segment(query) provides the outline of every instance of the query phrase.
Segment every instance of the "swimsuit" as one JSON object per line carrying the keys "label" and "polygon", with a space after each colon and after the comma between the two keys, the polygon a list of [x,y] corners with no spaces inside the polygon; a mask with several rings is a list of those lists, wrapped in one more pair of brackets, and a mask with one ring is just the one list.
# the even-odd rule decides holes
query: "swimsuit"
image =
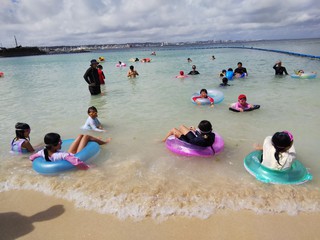
{"label": "swimsuit", "polygon": [[98,126],[101,126],[101,124],[98,119],[98,118],[93,119],[89,116],[86,121],[84,125],[83,124],[82,129],[91,130],[102,132],[104,132],[104,130],[98,128]]}
{"label": "swimsuit", "polygon": [[21,153],[27,153],[28,151],[27,149],[23,148],[22,149],[22,144],[27,140],[25,139],[20,139],[16,140],[13,140],[11,144],[11,150],[12,152]]}
{"label": "swimsuit", "polygon": [[211,133],[208,134],[208,138],[206,139],[197,131],[194,132],[190,131],[185,135],[181,135],[180,140],[187,142],[194,145],[205,147],[212,146],[215,140],[215,134],[211,132]]}

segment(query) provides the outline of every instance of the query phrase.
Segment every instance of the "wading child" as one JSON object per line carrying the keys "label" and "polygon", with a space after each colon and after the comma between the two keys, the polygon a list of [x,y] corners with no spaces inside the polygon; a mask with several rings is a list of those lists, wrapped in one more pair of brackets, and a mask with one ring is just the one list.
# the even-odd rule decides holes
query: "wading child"
{"label": "wading child", "polygon": [[105,131],[102,126],[102,125],[98,119],[98,110],[93,106],[92,106],[88,108],[87,112],[89,116],[86,121],[85,123],[82,127],[82,129],[88,130],[92,130],[100,132],[104,132]]}

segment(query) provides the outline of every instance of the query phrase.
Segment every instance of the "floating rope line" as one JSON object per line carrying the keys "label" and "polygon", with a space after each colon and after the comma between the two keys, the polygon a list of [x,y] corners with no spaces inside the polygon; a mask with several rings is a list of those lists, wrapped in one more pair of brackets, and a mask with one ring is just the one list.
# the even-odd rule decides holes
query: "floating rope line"
{"label": "floating rope line", "polygon": [[226,47],[213,47],[216,48],[231,48],[244,49],[257,50],[262,51],[273,52],[285,54],[297,56],[302,57],[306,57],[308,58],[320,60],[320,56],[311,55],[307,54],[298,53],[287,51],[278,50],[268,49],[260,48],[250,47],[246,47],[228,46],[230,47],[224,46]]}

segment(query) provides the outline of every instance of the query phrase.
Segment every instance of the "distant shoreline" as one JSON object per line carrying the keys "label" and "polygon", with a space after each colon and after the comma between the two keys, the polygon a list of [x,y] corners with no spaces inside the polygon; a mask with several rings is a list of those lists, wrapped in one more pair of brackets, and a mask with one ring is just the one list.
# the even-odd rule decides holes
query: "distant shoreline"
{"label": "distant shoreline", "polygon": [[[25,49],[39,49],[31,54],[22,54],[16,56],[42,55],[47,54],[65,54],[82,53],[96,51],[106,50],[127,49],[147,48],[154,49],[167,49],[171,47],[188,47],[192,46],[203,47],[218,45],[212,48],[248,48],[249,50],[248,44],[263,42],[278,41],[293,41],[319,39],[317,38],[307,38],[303,39],[292,39],[270,40],[234,40],[236,41],[228,40],[210,40],[204,41],[182,42],[171,43],[167,42],[154,42],[136,43],[114,44],[96,44],[65,46],[55,46],[33,47],[19,47]],[[18,48],[7,48],[1,47],[0,53],[0,57],[8,57],[1,54],[2,49],[11,49],[9,50],[20,49]]]}

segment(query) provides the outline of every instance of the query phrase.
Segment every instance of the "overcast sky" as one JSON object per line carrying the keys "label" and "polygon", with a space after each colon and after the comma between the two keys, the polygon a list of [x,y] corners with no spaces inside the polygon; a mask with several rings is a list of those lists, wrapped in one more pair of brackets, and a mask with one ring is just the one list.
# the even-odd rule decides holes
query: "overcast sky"
{"label": "overcast sky", "polygon": [[125,0],[0,0],[0,46],[11,47],[15,45],[14,40],[14,34],[20,45],[30,46],[76,45],[114,43],[152,42],[170,42],[208,40],[244,40],[313,38],[320,37],[320,0],[314,0],[184,0]]}

